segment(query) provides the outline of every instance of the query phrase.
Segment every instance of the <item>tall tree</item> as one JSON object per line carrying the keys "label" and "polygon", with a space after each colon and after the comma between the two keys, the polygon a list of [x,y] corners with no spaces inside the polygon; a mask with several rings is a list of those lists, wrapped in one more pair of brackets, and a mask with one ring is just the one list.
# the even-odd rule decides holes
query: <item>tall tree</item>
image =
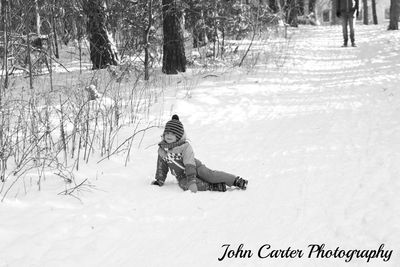
{"label": "tall tree", "polygon": [[311,13],[313,12],[315,15],[316,11],[316,1],[318,0],[309,0],[308,10],[310,14]]}
{"label": "tall tree", "polygon": [[29,75],[29,81],[30,89],[33,89],[33,79],[32,70],[31,51],[31,44],[30,35],[31,29],[30,27],[32,23],[32,8],[31,3],[32,2],[28,1],[25,6],[24,9],[24,18],[25,26],[27,50],[26,51],[26,60],[28,65]]}
{"label": "tall tree", "polygon": [[269,0],[269,7],[273,13],[278,13],[279,11],[279,5],[278,0]]}
{"label": "tall tree", "polygon": [[372,12],[373,22],[376,26],[378,23],[377,15],[376,6],[376,0],[372,0],[371,4],[372,8]]}
{"label": "tall tree", "polygon": [[54,45],[55,49],[54,50],[54,54],[56,58],[59,58],[58,38],[58,36],[56,24],[55,12],[56,6],[55,8],[56,2],[56,0],[53,0],[52,3],[51,8],[51,12],[50,16],[52,29],[54,40]]}
{"label": "tall tree", "polygon": [[168,74],[176,74],[179,72],[186,72],[186,59],[185,54],[183,33],[182,24],[183,15],[182,8],[179,2],[175,0],[162,0],[163,26],[163,61],[162,72]]}
{"label": "tall tree", "polygon": [[39,5],[38,0],[34,0],[35,6],[36,23],[36,32],[38,36],[39,38],[41,34],[41,21]]}
{"label": "tall tree", "polygon": [[[0,31],[2,36],[0,38],[6,36],[2,34],[4,34],[6,30],[6,25],[7,21],[6,17],[7,5],[8,7],[7,2],[9,1],[5,0],[1,0],[0,5],[0,11],[1,9],[0,18]],[[0,51],[2,51],[1,48]]]}
{"label": "tall tree", "polygon": [[145,80],[149,80],[149,74],[150,54],[150,32],[153,25],[153,0],[149,0],[148,2],[147,13],[148,17],[147,26],[145,30],[144,31],[144,46],[145,56],[144,65],[145,71],[144,78]]}
{"label": "tall tree", "polygon": [[298,10],[298,15],[301,15],[299,16],[306,14],[305,9],[306,8],[305,5],[305,0],[297,0]]}
{"label": "tall tree", "polygon": [[294,27],[298,27],[298,19],[297,21],[298,11],[297,0],[286,0],[285,11],[286,19],[286,21],[290,26]]}
{"label": "tall tree", "polygon": [[0,31],[4,31],[5,27],[6,19],[5,20],[6,9],[7,3],[6,5],[7,0],[1,0],[0,5],[1,5],[0,9],[1,9],[0,19],[1,19],[0,27]]}
{"label": "tall tree", "polygon": [[210,19],[204,15],[207,15],[210,9],[207,3],[191,1],[186,1],[188,7],[185,11],[185,25],[186,29],[190,29],[192,31],[193,41],[193,48],[204,46],[208,42],[208,38],[207,34],[210,32],[209,25],[206,24]]}
{"label": "tall tree", "polygon": [[368,0],[363,0],[363,23],[364,25],[368,25],[369,23],[368,7]]}
{"label": "tall tree", "polygon": [[92,63],[94,69],[102,69],[108,66],[113,65],[118,65],[118,54],[114,45],[111,37],[108,33],[106,26],[106,20],[105,9],[102,0],[88,0],[84,5],[84,10],[88,18],[87,27],[87,32],[89,36],[90,46],[90,56]]}
{"label": "tall tree", "polygon": [[[309,14],[313,14],[313,17],[316,21],[318,23],[317,9],[316,6],[317,0],[310,0],[306,1],[308,2],[308,8],[307,13]],[[335,2],[334,0],[333,2]]]}
{"label": "tall tree", "polygon": [[[2,83],[0,86],[0,108],[2,104],[2,99],[3,89],[6,89],[8,86],[8,30],[6,25],[8,24],[7,13],[8,4],[8,0],[1,0],[1,7],[0,32],[2,33],[3,43],[3,48],[0,48],[0,55],[2,56],[3,62],[2,71],[1,73],[4,78],[4,87]],[[5,74],[3,74],[3,71],[5,71]]]}
{"label": "tall tree", "polygon": [[304,11],[305,15],[308,15],[310,13],[309,10],[309,0],[304,0]]}
{"label": "tall tree", "polygon": [[390,3],[390,21],[389,25],[388,30],[398,30],[399,13],[400,11],[400,0],[391,0]]}

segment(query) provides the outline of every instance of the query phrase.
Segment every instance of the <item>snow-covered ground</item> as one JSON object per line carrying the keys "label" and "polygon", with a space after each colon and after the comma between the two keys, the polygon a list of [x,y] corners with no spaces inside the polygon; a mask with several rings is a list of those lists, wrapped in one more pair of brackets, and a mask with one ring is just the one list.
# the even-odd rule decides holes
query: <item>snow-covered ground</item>
{"label": "snow-covered ground", "polygon": [[[400,32],[387,32],[384,26],[356,26],[357,48],[341,48],[341,27],[301,27],[293,37],[294,48],[283,69],[261,68],[246,76],[235,70],[221,77],[208,76],[189,92],[172,89],[166,92],[164,101],[152,107],[155,115],[163,108],[166,122],[173,113],[179,114],[197,157],[209,167],[243,176],[249,180],[248,191],[230,190],[224,193],[212,192],[189,193],[181,191],[173,177],[169,176],[164,187],[150,186],[155,170],[157,145],[163,129],[151,129],[144,137],[140,147],[133,149],[129,165],[124,167],[124,156],[115,156],[98,164],[92,163],[82,167],[77,176],[88,179],[96,188],[80,194],[81,202],[72,197],[56,195],[63,190],[59,183],[45,181],[41,193],[34,190],[17,198],[9,197],[0,206],[0,266],[283,266],[400,266]],[[307,258],[310,244],[325,244],[325,249],[362,250],[377,250],[382,243],[385,250],[393,250],[390,260],[354,258],[347,264],[344,258]],[[270,244],[272,249],[301,249],[304,253],[303,258],[262,259],[257,256],[258,250],[265,244]],[[225,243],[235,249],[243,243],[243,250],[252,250],[252,258],[228,258],[218,261],[225,251]],[[269,252],[263,247],[263,255]]]}

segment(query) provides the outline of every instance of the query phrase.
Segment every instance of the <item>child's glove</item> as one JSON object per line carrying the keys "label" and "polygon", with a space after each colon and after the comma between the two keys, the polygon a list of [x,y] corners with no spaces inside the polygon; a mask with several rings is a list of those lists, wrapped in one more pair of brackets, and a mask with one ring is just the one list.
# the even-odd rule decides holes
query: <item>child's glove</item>
{"label": "child's glove", "polygon": [[197,184],[195,183],[191,183],[193,184],[190,184],[188,188],[192,193],[196,193],[198,191]]}
{"label": "child's glove", "polygon": [[156,181],[152,181],[151,184],[152,185],[162,186],[163,184],[164,183],[158,180],[154,180]]}

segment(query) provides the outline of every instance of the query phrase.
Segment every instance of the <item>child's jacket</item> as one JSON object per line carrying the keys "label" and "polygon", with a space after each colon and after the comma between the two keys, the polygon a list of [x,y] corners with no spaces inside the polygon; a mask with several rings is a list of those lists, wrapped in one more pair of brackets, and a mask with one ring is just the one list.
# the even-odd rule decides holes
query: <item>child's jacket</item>
{"label": "child's jacket", "polygon": [[191,146],[184,138],[179,141],[171,144],[169,144],[164,141],[159,143],[157,167],[155,178],[157,180],[162,184],[164,183],[169,169],[179,182],[183,179],[187,179],[185,184],[189,185],[192,183],[196,183],[197,168],[203,164],[199,160],[195,159],[193,150]]}

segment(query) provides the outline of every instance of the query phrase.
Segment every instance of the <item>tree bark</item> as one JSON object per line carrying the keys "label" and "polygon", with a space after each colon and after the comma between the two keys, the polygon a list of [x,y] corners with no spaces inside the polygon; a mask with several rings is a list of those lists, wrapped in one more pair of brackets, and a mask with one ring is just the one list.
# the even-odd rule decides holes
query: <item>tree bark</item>
{"label": "tree bark", "polygon": [[305,5],[305,1],[303,0],[297,0],[298,10],[298,15],[302,16],[302,15],[306,14],[305,9],[306,9]]}
{"label": "tree bark", "polygon": [[5,19],[6,15],[6,9],[7,3],[6,5],[7,0],[1,0],[0,5],[1,5],[0,10],[1,8],[1,16],[0,31],[4,31],[5,29],[6,17]]}
{"label": "tree bark", "polygon": [[400,0],[391,0],[390,11],[390,21],[389,25],[388,30],[398,30],[398,24],[400,8],[399,6],[400,4]]}
{"label": "tree bark", "polygon": [[304,0],[304,9],[305,15],[309,15],[310,11],[309,8],[309,4],[310,0]]}
{"label": "tree bark", "polygon": [[376,0],[372,0],[371,4],[372,6],[372,12],[373,22],[376,26],[378,23],[377,15],[376,6]]}
{"label": "tree bark", "polygon": [[312,11],[315,15],[316,11],[315,13],[316,4],[316,0],[309,0],[308,10],[310,14]]}
{"label": "tree bark", "polygon": [[56,0],[53,0],[52,5],[52,10],[51,21],[53,33],[54,41],[54,45],[55,49],[54,50],[54,54],[57,59],[59,59],[59,54],[58,41],[58,37],[56,27],[55,15],[54,17],[55,10]]}
{"label": "tree bark", "polygon": [[118,65],[118,54],[110,36],[106,28],[106,18],[104,8],[102,4],[102,0],[90,0],[86,2],[85,8],[85,12],[88,18],[87,31],[89,36],[90,46],[90,56],[92,63],[94,69],[102,69],[107,67],[111,65]]}
{"label": "tree bark", "polygon": [[363,0],[363,23],[364,25],[368,25],[369,23],[368,7],[368,0]]}
{"label": "tree bark", "polygon": [[185,54],[183,33],[182,24],[182,12],[178,6],[175,0],[162,0],[163,24],[163,61],[162,72],[168,74],[176,74],[179,72],[186,72],[186,59]]}
{"label": "tree bark", "polygon": [[8,30],[7,25],[8,21],[7,17],[8,11],[7,13],[8,1],[6,0],[1,0],[1,13],[0,30],[3,36],[3,46],[2,50],[0,47],[0,53],[3,59],[3,63],[2,70],[1,74],[4,75],[4,83],[2,87],[0,84],[0,106],[2,103],[2,97],[4,92],[8,87]]}
{"label": "tree bark", "polygon": [[272,11],[274,13],[278,13],[279,11],[279,6],[277,2],[279,0],[269,0],[269,7]]}
{"label": "tree bark", "polygon": [[150,46],[149,38],[150,32],[152,25],[153,10],[152,12],[153,4],[153,0],[150,0],[148,4],[148,11],[147,9],[148,15],[148,24],[145,30],[144,34],[145,50],[145,54],[144,67],[145,69],[144,78],[146,81],[149,80],[149,68],[150,54],[149,50]]}
{"label": "tree bark", "polygon": [[309,15],[312,14],[313,14],[313,16],[309,16],[314,19],[315,19],[315,22],[318,26],[319,24],[319,20],[317,12],[317,7],[316,9],[317,5],[316,7],[317,0],[309,0],[308,2],[308,6],[307,4],[306,8]]}
{"label": "tree bark", "polygon": [[27,37],[27,46],[26,57],[28,66],[29,74],[29,81],[30,89],[33,89],[33,78],[32,69],[31,54],[31,50],[30,31],[30,21],[29,10],[29,6],[27,6],[25,12],[25,29]]}
{"label": "tree bark", "polygon": [[34,0],[35,6],[36,23],[36,32],[38,36],[39,39],[41,35],[41,19],[40,15],[39,8],[38,0]]}
{"label": "tree bark", "polygon": [[287,24],[288,24],[293,27],[298,27],[298,22],[297,17],[298,13],[297,0],[287,0],[285,8],[286,20]]}
{"label": "tree bark", "polygon": [[[210,35],[210,30],[208,30],[211,25],[207,26],[206,23],[206,17],[205,15],[209,9],[209,6],[205,3],[199,3],[196,1],[188,1],[188,6],[185,11],[185,25],[186,29],[190,29],[192,31],[193,43],[193,48],[202,47],[208,43],[208,35]],[[214,19],[208,19],[209,24]]]}
{"label": "tree bark", "polygon": [[203,10],[198,10],[198,15],[195,17],[197,17],[196,22],[193,28],[193,48],[196,48],[201,47],[207,44],[208,43],[207,32],[207,27],[205,23],[205,19],[204,15]]}

